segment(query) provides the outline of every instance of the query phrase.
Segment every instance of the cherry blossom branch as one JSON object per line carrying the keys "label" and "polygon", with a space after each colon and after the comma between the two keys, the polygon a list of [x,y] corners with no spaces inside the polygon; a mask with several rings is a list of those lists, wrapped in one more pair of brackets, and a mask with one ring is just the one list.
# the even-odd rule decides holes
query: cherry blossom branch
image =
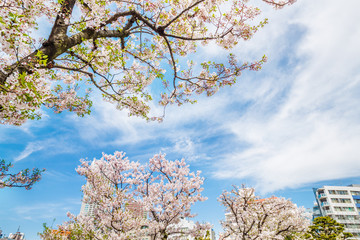
{"label": "cherry blossom branch", "polygon": [[[309,223],[303,216],[303,210],[298,208],[288,200],[274,197],[262,199],[254,195],[253,189],[244,187],[240,188],[236,187],[230,192],[225,191],[220,197],[219,200],[226,209],[227,213],[226,218],[222,223],[225,233],[222,234],[222,238],[249,239],[259,239],[263,240],[282,239],[292,233],[304,231]],[[234,223],[235,219],[236,226]]]}
{"label": "cherry blossom branch", "polygon": [[42,172],[46,171],[45,170],[45,169],[40,170],[37,168],[32,169],[32,172],[28,169],[21,170],[20,172],[16,173],[9,173],[9,168],[13,167],[14,166],[10,163],[6,163],[5,160],[0,160],[0,189],[3,188],[9,188],[16,187],[25,188],[26,190],[30,190],[36,182],[40,181]]}
{"label": "cherry blossom branch", "polygon": [[65,22],[70,19],[76,0],[63,0],[61,6],[60,11],[57,16],[48,40],[47,44],[54,44],[54,42],[63,40],[66,36],[68,26]]}
{"label": "cherry blossom branch", "polygon": [[295,0],[289,0],[283,1],[267,0],[261,0],[273,6],[277,9],[280,9],[287,5],[290,5],[294,3],[295,2],[297,1]]}
{"label": "cherry blossom branch", "polygon": [[197,1],[192,4],[183,10],[176,16],[172,19],[166,24],[161,27],[162,28],[164,29],[171,25],[171,24],[180,18],[183,14],[187,12],[194,7],[200,4],[200,3],[206,1],[204,0],[201,0]]}
{"label": "cherry blossom branch", "polygon": [[[148,120],[161,120],[161,117],[149,117],[149,103],[153,98],[147,90],[149,85],[156,80],[163,80],[165,92],[160,97],[159,104],[166,108],[167,104],[194,102],[193,95],[205,93],[210,97],[221,87],[234,84],[241,71],[246,69],[259,70],[263,61],[256,62],[245,66],[237,65],[233,59],[227,63],[203,63],[200,71],[191,64],[188,69],[181,72],[176,71],[182,66],[176,65],[179,59],[196,51],[198,41],[205,45],[211,40],[224,49],[230,49],[236,46],[241,39],[246,40],[250,39],[258,29],[264,26],[268,20],[260,21],[258,25],[252,26],[253,19],[260,14],[260,10],[247,4],[245,0],[227,2],[220,0],[147,1],[143,2],[123,1],[88,1],[66,0],[55,1],[31,0],[10,0],[0,3],[0,11],[3,17],[0,26],[0,32],[4,34],[0,42],[2,48],[0,74],[0,123],[19,125],[30,119],[38,118],[37,112],[42,105],[53,108],[56,113],[66,109],[76,111],[79,116],[89,113],[91,104],[87,93],[82,97],[73,92],[69,95],[61,90],[61,84],[54,84],[50,82],[63,82],[74,86],[85,77],[104,94],[104,100],[116,103],[119,109],[127,108],[130,114],[143,117]],[[53,24],[50,35],[39,48],[33,44],[38,41],[30,34],[37,26],[39,17],[47,17]],[[277,8],[293,3],[295,0],[263,0]],[[164,60],[169,60],[168,64],[172,67],[173,71],[168,82],[165,72]],[[77,61],[63,56],[70,50],[84,59],[87,63],[75,57]],[[66,75],[66,69],[52,67],[54,64],[76,70],[73,76]],[[81,13],[77,16],[73,16],[73,10],[76,2]],[[100,81],[93,78],[100,75]],[[68,101],[59,101],[65,97]],[[222,8],[226,3],[229,8]],[[89,72],[84,72],[88,66]],[[63,95],[58,97],[53,94]]]}

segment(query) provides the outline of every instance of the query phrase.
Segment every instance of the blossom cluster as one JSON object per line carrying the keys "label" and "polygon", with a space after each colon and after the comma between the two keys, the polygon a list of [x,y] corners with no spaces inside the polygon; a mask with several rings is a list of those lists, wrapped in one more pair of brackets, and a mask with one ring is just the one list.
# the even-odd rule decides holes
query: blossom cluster
{"label": "blossom cluster", "polygon": [[[137,162],[130,161],[123,152],[116,152],[112,155],[104,154],[101,159],[95,159],[91,162],[83,160],[81,166],[76,170],[80,175],[84,175],[87,179],[87,184],[83,186],[84,202],[94,205],[94,215],[68,215],[72,221],[61,226],[61,231],[68,231],[74,234],[74,229],[81,229],[81,239],[90,236],[97,239],[121,239],[138,238],[151,235],[151,239],[160,239],[169,238],[173,235],[192,234],[196,236],[207,230],[210,226],[197,223],[196,227],[184,233],[177,224],[183,218],[190,218],[195,216],[191,213],[191,206],[195,203],[207,199],[200,194],[203,190],[202,186],[204,179],[200,176],[200,172],[192,173],[184,160],[167,161],[164,154],[158,154],[149,160],[148,164],[143,165]],[[49,232],[43,238],[48,239],[55,239],[59,232]]]}
{"label": "blossom cluster", "polygon": [[220,239],[238,239],[251,240],[255,239],[270,240],[275,239],[282,240],[290,238],[292,239],[301,239],[301,235],[296,235],[299,233],[303,233],[307,228],[309,224],[309,219],[306,215],[303,208],[299,208],[289,200],[282,198],[274,197],[261,199],[255,195],[253,188],[239,187],[235,186],[231,192],[224,191],[219,198],[220,203],[225,207],[227,212],[225,221],[221,222],[225,233],[221,234]]}
{"label": "blossom cluster", "polygon": [[[117,105],[119,109],[127,109],[130,115],[140,116],[149,119],[149,102],[155,98],[148,87],[155,81],[163,82],[164,89],[159,101],[161,105],[176,104],[180,105],[187,102],[194,102],[194,94],[205,93],[209,96],[217,92],[220,87],[232,85],[243,70],[260,70],[263,60],[253,63],[235,63],[230,56],[229,61],[219,62],[202,61],[197,68],[193,62],[188,66],[179,64],[198,49],[199,44],[205,45],[212,42],[225,49],[232,49],[242,40],[249,40],[262,27],[267,23],[267,18],[253,25],[254,20],[260,13],[260,9],[249,5],[248,0],[181,0],[151,0],[137,1],[108,0],[102,1],[92,0],[5,0],[0,2],[0,123],[19,125],[27,120],[40,117],[39,109],[43,104],[57,112],[65,110],[75,111],[81,116],[90,112],[91,102],[88,95],[79,89],[89,84],[103,95],[104,99]],[[48,19],[53,26],[48,38],[39,38],[37,30],[42,19]],[[294,0],[283,1],[263,0],[277,8],[293,3]]]}
{"label": "blossom cluster", "polygon": [[[41,235],[43,239],[51,240],[56,239],[149,239],[153,240],[180,239],[191,236],[196,239],[208,239],[205,233],[212,227],[208,224],[200,223],[193,224],[189,227],[184,227],[183,219],[195,217],[191,212],[191,208],[195,203],[204,201],[208,198],[202,196],[204,178],[200,177],[200,172],[191,172],[184,160],[169,161],[165,158],[165,154],[155,154],[146,164],[130,161],[123,152],[116,152],[112,154],[103,154],[102,158],[91,161],[82,160],[76,172],[86,177],[87,183],[83,187],[84,203],[92,205],[93,212],[83,212],[77,216],[68,213],[69,221],[59,226],[57,230],[46,228]],[[232,191],[224,191],[219,198],[220,203],[225,207],[225,221],[221,222],[224,232],[220,234],[220,239],[267,240],[302,239],[309,224],[309,218],[303,208],[299,208],[289,200],[277,197],[261,198],[255,196],[254,189],[234,186]]]}

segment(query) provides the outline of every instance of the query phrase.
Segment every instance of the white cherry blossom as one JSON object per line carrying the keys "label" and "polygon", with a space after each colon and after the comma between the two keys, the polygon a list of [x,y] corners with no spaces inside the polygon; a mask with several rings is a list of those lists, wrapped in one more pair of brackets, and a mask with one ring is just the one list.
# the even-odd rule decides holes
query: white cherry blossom
{"label": "white cherry blossom", "polygon": [[[199,44],[205,45],[212,41],[226,49],[231,49],[242,40],[248,40],[262,27],[267,23],[267,18],[253,26],[254,18],[260,14],[260,9],[251,6],[247,0],[145,0],[141,1],[130,0],[1,0],[0,8],[0,124],[20,125],[28,119],[40,118],[39,109],[43,106],[51,108],[56,112],[67,110],[73,111],[82,116],[90,113],[91,102],[89,98],[90,91],[81,90],[89,85],[101,93],[104,99],[117,105],[119,109],[127,109],[130,114],[153,120],[161,120],[162,116],[149,118],[149,102],[154,98],[147,87],[155,81],[161,81],[164,90],[159,101],[164,107],[169,104],[181,105],[187,102],[195,103],[193,95],[205,93],[208,97],[217,92],[220,87],[232,85],[244,69],[259,70],[266,57],[255,63],[237,63],[234,56],[230,54],[228,62],[205,61],[196,67],[179,64],[197,50]],[[34,37],[40,34],[33,34],[39,26],[39,20],[47,19],[52,25],[51,34],[46,39]],[[283,1],[262,0],[278,9],[295,1],[293,0]],[[165,75],[164,69],[173,70]]]}

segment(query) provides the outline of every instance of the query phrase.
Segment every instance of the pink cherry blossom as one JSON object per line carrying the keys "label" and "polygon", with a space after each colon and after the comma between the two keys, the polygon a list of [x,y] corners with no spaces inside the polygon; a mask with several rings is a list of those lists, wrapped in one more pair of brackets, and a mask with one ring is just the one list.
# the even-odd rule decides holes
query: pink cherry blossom
{"label": "pink cherry blossom", "polygon": [[[260,13],[260,9],[249,5],[248,0],[153,0],[149,1],[121,0],[2,0],[0,6],[0,124],[20,125],[28,119],[37,119],[41,117],[39,110],[43,105],[57,112],[67,110],[76,112],[80,116],[90,113],[91,102],[90,97],[91,91],[82,88],[92,88],[103,95],[104,100],[115,104],[120,109],[127,109],[129,114],[152,120],[161,120],[163,116],[149,117],[149,100],[160,98],[159,105],[194,103],[194,95],[199,94],[214,95],[221,87],[233,85],[244,69],[259,70],[265,59],[252,63],[238,63],[232,54],[227,61],[221,62],[205,61],[198,64],[182,65],[183,60],[196,52],[199,44],[205,45],[214,41],[219,47],[230,50],[243,40],[249,40],[262,27],[267,23],[267,19],[254,24],[255,19]],[[53,25],[49,36],[38,37],[39,22],[46,19]],[[151,94],[149,87],[155,81],[162,82],[164,92],[158,97]],[[276,8],[291,4],[295,0],[262,0]],[[165,69],[171,69],[165,76]]]}
{"label": "pink cherry blossom", "polygon": [[67,235],[58,235],[63,231],[71,233],[73,237],[78,236],[80,240],[90,236],[94,239],[138,239],[146,237],[150,239],[172,239],[174,235],[177,237],[183,234],[197,236],[202,235],[211,226],[197,223],[195,227],[183,233],[181,227],[177,225],[182,218],[191,218],[195,216],[191,212],[191,208],[194,203],[207,200],[200,194],[203,190],[202,186],[204,179],[200,176],[200,172],[195,173],[190,171],[184,160],[169,161],[165,158],[165,154],[158,154],[149,160],[148,164],[141,164],[137,162],[130,161],[123,152],[116,152],[112,155],[104,154],[101,159],[95,159],[91,162],[82,160],[77,172],[87,178],[87,184],[83,186],[84,202],[94,205],[94,215],[76,215],[68,214],[70,221],[59,227],[60,232],[49,229],[42,234],[43,239],[57,239],[62,237],[66,240]]}
{"label": "pink cherry blossom", "polygon": [[219,198],[220,203],[225,207],[226,211],[225,219],[222,223],[224,231],[220,236],[220,239],[231,239],[253,240],[257,239],[266,240],[271,240],[275,239],[282,240],[291,236],[291,239],[301,239],[301,234],[307,229],[309,222],[303,208],[299,208],[289,200],[282,198],[275,197],[265,198],[262,199],[256,196],[253,188],[240,187],[234,186],[234,188],[229,192],[225,190]]}
{"label": "pink cherry blossom", "polygon": [[28,190],[30,190],[34,184],[40,180],[41,178],[41,174],[46,170],[44,169],[41,170],[37,168],[33,168],[31,172],[30,169],[26,169],[22,170],[17,173],[11,173],[10,174],[9,169],[14,166],[10,163],[6,163],[5,160],[0,159],[0,189],[5,188],[22,187]]}

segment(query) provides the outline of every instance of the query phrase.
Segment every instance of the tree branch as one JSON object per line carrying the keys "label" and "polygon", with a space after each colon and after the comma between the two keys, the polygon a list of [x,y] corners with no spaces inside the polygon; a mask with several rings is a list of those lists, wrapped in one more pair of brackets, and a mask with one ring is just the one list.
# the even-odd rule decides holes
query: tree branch
{"label": "tree branch", "polygon": [[52,30],[48,39],[48,43],[53,44],[57,41],[60,41],[67,37],[66,32],[67,34],[68,25],[66,24],[66,20],[69,20],[72,14],[72,13],[76,0],[63,0],[60,11],[57,16],[54,24]]}

